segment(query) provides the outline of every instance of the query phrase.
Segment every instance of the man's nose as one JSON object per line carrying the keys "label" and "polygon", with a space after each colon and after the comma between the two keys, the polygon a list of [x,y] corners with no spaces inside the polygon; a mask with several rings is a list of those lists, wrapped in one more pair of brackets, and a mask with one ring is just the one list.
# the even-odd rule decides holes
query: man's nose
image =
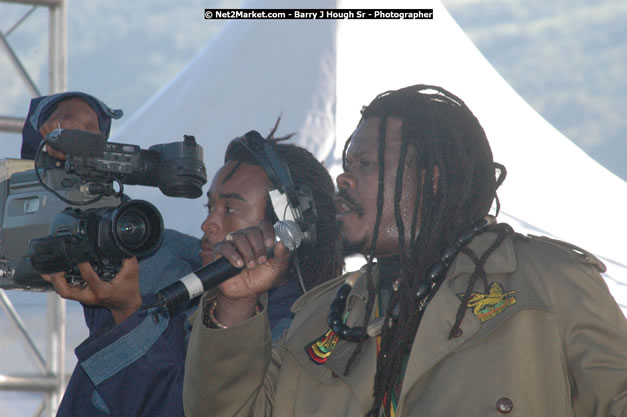
{"label": "man's nose", "polygon": [[215,234],[219,229],[219,224],[213,219],[211,214],[209,214],[206,219],[205,219],[201,225],[201,230],[206,234]]}
{"label": "man's nose", "polygon": [[336,182],[339,189],[354,189],[356,184],[356,181],[354,177],[348,173],[345,172],[341,174],[336,178]]}

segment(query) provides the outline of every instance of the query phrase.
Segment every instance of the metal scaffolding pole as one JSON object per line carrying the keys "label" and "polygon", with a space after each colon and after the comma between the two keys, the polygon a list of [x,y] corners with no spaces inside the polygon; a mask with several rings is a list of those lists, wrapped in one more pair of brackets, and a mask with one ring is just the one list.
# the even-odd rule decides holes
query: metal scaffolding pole
{"label": "metal scaffolding pole", "polygon": [[[36,366],[42,374],[34,376],[0,375],[0,390],[35,392],[44,392],[44,400],[32,416],[55,417],[66,384],[65,365],[66,316],[65,301],[54,293],[47,294],[47,346],[45,360],[41,355],[4,290],[0,289],[0,303],[15,324],[34,360]],[[5,33],[0,32],[0,51],[4,50],[32,96],[42,95],[7,40],[8,35],[33,13],[34,9],[39,6],[46,6],[49,11],[49,52],[48,69],[50,94],[67,90],[67,0],[0,0],[9,3],[29,4],[34,6]],[[24,119],[15,117],[0,116],[0,131],[13,132],[21,132]]]}
{"label": "metal scaffolding pole", "polygon": [[21,133],[25,120],[24,118],[5,116],[0,116],[0,131],[16,133]]}
{"label": "metal scaffolding pole", "polygon": [[[49,349],[48,356],[49,373],[56,376],[57,382],[56,389],[48,394],[48,403],[46,409],[47,415],[51,417],[55,416],[65,389],[65,369],[66,309],[65,300],[61,298],[54,292],[48,295],[48,345]],[[50,6],[49,21],[49,93],[55,93],[67,91],[67,31],[66,27],[67,17],[66,1],[62,0],[56,5]]]}
{"label": "metal scaffolding pole", "polygon": [[67,11],[65,0],[59,0],[56,5],[50,6],[49,21],[49,78],[50,82],[49,89],[49,93],[55,93],[62,92],[67,90]]}
{"label": "metal scaffolding pole", "polygon": [[51,417],[56,416],[57,410],[64,392],[65,386],[65,336],[66,332],[65,321],[65,301],[55,293],[51,293],[47,294],[48,304],[48,374],[53,376],[56,382],[54,389],[46,393],[46,416]]}
{"label": "metal scaffolding pole", "polygon": [[37,96],[41,95],[37,87],[24,67],[3,33],[0,33],[0,44],[3,48],[7,54],[10,60],[16,68],[18,73],[22,78],[26,84],[32,96]]}

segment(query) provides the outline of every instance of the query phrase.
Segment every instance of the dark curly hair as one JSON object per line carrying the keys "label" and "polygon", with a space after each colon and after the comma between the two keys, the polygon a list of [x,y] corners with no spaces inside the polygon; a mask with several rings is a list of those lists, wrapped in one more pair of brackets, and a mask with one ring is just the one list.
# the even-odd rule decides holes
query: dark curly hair
{"label": "dark curly hair", "polygon": [[[272,131],[264,140],[271,144],[278,156],[285,162],[296,185],[302,184],[308,186],[311,190],[317,213],[316,230],[316,238],[312,246],[302,247],[297,250],[299,266],[306,289],[310,289],[319,284],[334,277],[341,275],[344,263],[339,236],[339,227],[335,219],[336,210],[334,200],[335,189],[333,181],[325,168],[310,152],[303,148],[292,144],[278,143],[290,139],[293,134],[278,138],[273,137],[279,124],[278,120]],[[230,144],[225,155],[225,163],[231,161],[237,162],[230,173],[225,177],[225,182],[234,174],[242,163],[257,166],[261,166],[256,156],[252,154],[250,149],[244,146],[237,146],[239,138],[235,138]],[[273,212],[269,197],[266,209],[266,218],[273,219]],[[297,271],[292,264],[289,270],[289,279],[298,279],[296,275]]]}

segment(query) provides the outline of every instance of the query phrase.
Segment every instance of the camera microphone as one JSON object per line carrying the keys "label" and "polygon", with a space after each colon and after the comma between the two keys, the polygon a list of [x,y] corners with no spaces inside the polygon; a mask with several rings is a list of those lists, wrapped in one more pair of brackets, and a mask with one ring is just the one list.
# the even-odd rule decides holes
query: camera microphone
{"label": "camera microphone", "polygon": [[[185,302],[201,295],[204,291],[216,286],[239,273],[244,268],[238,268],[234,266],[225,258],[221,258],[190,273],[174,283],[158,291],[156,295],[159,306],[170,311]],[[299,247],[303,238],[303,234],[298,225],[294,221],[285,220],[274,223],[276,242],[282,242],[288,250],[292,251]],[[272,256],[272,252],[267,255]]]}
{"label": "camera microphone", "polygon": [[46,138],[47,143],[53,147],[63,152],[71,154],[75,156],[98,157],[103,155],[106,149],[106,140],[102,135],[86,131],[71,129],[54,129]]}

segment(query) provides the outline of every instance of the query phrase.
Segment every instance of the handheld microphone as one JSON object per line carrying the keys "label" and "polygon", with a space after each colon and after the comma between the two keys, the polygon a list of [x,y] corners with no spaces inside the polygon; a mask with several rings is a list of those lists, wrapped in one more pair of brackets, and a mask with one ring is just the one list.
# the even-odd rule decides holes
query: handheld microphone
{"label": "handheld microphone", "polygon": [[[214,287],[239,273],[244,268],[238,268],[234,266],[225,258],[221,258],[190,273],[174,283],[158,291],[156,294],[159,306],[171,311],[176,307],[187,301],[197,297],[210,288]],[[303,239],[303,233],[295,222],[287,220],[283,220],[274,224],[275,236],[277,242],[282,242],[288,250],[292,251],[299,247]],[[270,252],[269,256],[273,256]]]}

